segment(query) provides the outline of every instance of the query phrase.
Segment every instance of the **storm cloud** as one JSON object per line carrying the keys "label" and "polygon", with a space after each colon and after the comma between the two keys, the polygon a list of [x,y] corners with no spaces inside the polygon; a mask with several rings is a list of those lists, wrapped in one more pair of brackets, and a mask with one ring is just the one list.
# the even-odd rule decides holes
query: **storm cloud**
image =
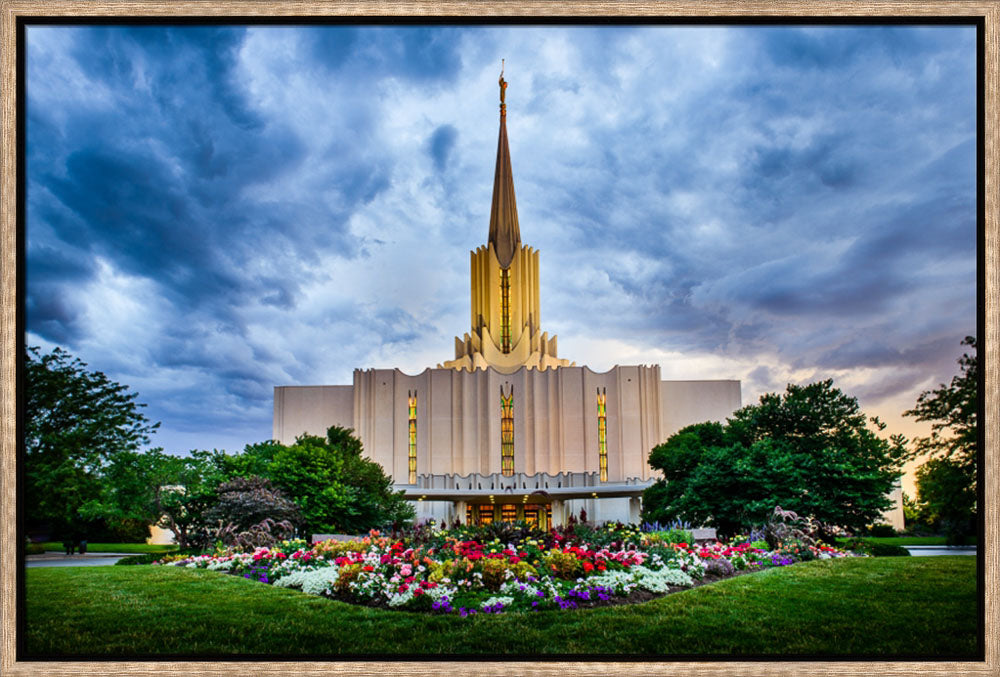
{"label": "storm cloud", "polygon": [[963,338],[976,328],[975,30],[964,26],[395,26],[28,26],[27,33],[27,221],[25,305],[29,345],[61,346],[139,392],[151,418],[164,422],[153,443],[179,453],[191,448],[235,448],[270,437],[273,385],[350,383],[354,367],[399,367],[412,374],[452,357],[452,337],[468,331],[468,251],[486,242],[496,144],[500,60],[506,59],[508,126],[522,241],[541,250],[542,329],[559,335],[560,355],[603,371],[616,364],[659,363],[666,378],[741,378],[745,404],[788,383],[831,377],[871,412],[896,419],[921,390],[951,379]]}

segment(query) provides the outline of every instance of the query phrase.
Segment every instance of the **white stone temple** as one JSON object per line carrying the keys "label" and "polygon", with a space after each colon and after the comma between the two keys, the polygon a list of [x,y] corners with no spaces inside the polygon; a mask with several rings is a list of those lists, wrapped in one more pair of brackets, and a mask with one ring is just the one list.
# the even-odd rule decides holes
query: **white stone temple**
{"label": "white stone temple", "polygon": [[471,331],[455,341],[455,358],[411,376],[397,369],[356,369],[351,385],[281,386],[275,387],[273,438],[287,445],[304,433],[323,436],[332,424],[353,429],[362,441],[365,453],[391,475],[397,488],[416,504],[418,517],[475,522],[523,519],[544,526],[561,523],[584,508],[590,521],[638,522],[641,492],[656,479],[647,461],[650,450],[687,424],[723,420],[742,405],[739,380],[662,381],[658,365],[616,366],[603,374],[558,357],[556,337],[540,331],[539,252],[521,243],[506,126],[505,81],[500,77],[500,126],[488,242],[471,253]]}

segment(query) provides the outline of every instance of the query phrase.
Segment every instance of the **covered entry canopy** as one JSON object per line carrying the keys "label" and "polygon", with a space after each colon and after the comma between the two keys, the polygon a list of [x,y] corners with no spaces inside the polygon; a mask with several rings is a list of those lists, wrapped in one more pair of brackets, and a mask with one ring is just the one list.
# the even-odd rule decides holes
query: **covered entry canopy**
{"label": "covered entry canopy", "polygon": [[448,501],[476,502],[483,499],[488,500],[492,497],[496,502],[532,501],[640,497],[643,491],[654,483],[653,479],[643,480],[635,477],[622,482],[600,482],[597,473],[561,473],[554,475],[543,473],[528,475],[521,473],[505,476],[498,473],[487,475],[474,473],[465,476],[455,475],[419,475],[415,485],[403,484],[394,485],[397,491],[402,490],[407,500]]}

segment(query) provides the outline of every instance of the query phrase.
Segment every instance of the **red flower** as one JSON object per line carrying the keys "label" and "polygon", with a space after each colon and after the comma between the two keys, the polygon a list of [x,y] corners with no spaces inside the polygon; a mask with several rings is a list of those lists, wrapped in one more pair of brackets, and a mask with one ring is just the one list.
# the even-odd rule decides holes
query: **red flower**
{"label": "red flower", "polygon": [[583,565],[583,569],[585,572],[589,572],[593,570],[594,569],[594,565],[592,563],[588,562],[584,562]]}
{"label": "red flower", "polygon": [[374,567],[370,565],[366,565],[362,567],[363,570],[367,572],[370,572],[374,570]]}
{"label": "red flower", "polygon": [[409,588],[410,587],[406,584],[401,584],[398,589],[398,592],[402,593],[406,592]]}
{"label": "red flower", "polygon": [[416,588],[414,592],[414,596],[418,596],[424,594],[423,590],[419,588]]}

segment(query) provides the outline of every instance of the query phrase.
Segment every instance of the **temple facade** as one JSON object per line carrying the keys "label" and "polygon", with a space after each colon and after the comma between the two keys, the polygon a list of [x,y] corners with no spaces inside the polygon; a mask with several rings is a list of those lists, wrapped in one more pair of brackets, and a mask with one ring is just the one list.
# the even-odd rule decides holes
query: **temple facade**
{"label": "temple facade", "polygon": [[354,429],[368,456],[380,464],[417,508],[418,518],[484,523],[496,520],[524,520],[545,526],[560,523],[583,508],[591,520],[637,522],[642,491],[656,480],[647,462],[650,450],[686,424],[724,419],[741,406],[740,381],[663,381],[658,365],[617,366],[601,374],[557,356],[557,339],[540,330],[539,252],[521,243],[506,125],[505,82],[501,73],[499,134],[488,242],[471,252],[471,330],[455,341],[455,358],[411,376],[396,369],[355,369],[352,385],[277,386],[274,395],[274,439],[289,445],[302,433],[323,435],[332,424]]}

